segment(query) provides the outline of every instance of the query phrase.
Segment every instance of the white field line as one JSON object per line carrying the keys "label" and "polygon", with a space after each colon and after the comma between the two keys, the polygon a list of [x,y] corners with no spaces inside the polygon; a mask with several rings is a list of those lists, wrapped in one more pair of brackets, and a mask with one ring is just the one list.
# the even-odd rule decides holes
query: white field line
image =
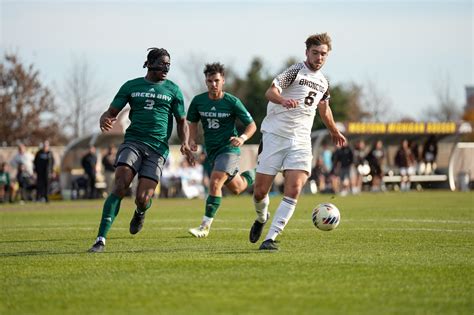
{"label": "white field line", "polygon": [[[468,220],[447,220],[425,219],[382,219],[384,218],[376,219],[345,219],[343,214],[342,219],[346,222],[384,222],[417,223],[449,224],[474,224],[474,221]],[[147,223],[184,223],[199,224],[199,216],[194,219],[160,219],[146,220]],[[215,217],[215,222],[228,223],[247,223],[252,225],[254,218],[248,219],[220,219],[219,217]],[[36,226],[40,227],[45,226],[74,226],[89,225],[92,223],[91,222],[77,223],[67,223],[47,224],[41,223],[29,225],[30,226]],[[291,219],[291,222],[311,222],[311,217],[308,219]],[[9,229],[5,225],[2,229]],[[96,224],[99,224],[99,220],[97,220]]]}
{"label": "white field line", "polygon": [[[351,223],[356,222],[377,222],[410,223],[417,223],[424,224],[422,223],[435,224],[464,224],[469,225],[474,224],[474,221],[468,220],[446,220],[424,219],[350,219],[345,219],[342,217],[342,221]],[[68,223],[46,224],[42,223],[24,226],[25,227],[36,227],[40,228],[45,227],[53,227],[76,226],[88,226],[96,224],[99,224],[99,220],[95,221],[89,221],[81,223]],[[147,223],[155,224],[166,223],[176,223],[196,225],[200,224],[199,218],[194,219],[162,219],[146,220]],[[250,227],[253,222],[254,218],[246,219],[238,219],[234,220],[224,219],[220,219],[217,217],[214,222],[227,223],[247,223]],[[291,219],[291,222],[301,222],[299,223],[311,222],[311,218],[307,219]],[[2,229],[10,229],[6,226],[3,226]]]}
{"label": "white field line", "polygon": [[[474,233],[474,230],[470,229],[462,229],[456,230],[452,229],[432,228],[352,228],[344,227],[339,229],[346,231],[393,231],[416,232],[439,232],[462,233]],[[49,230],[76,231],[96,231],[97,227],[93,226],[89,227],[85,227],[69,226],[70,227],[62,226],[30,226],[28,227],[15,227],[7,228],[4,230],[13,231],[44,230],[45,231]],[[186,232],[191,226],[181,227],[163,227],[149,226],[145,229],[155,231],[181,231]],[[248,232],[250,228],[237,228],[217,227],[213,227],[212,230],[217,231],[244,231]],[[315,227],[311,226],[307,228],[288,228],[289,230],[296,231],[304,231],[313,230],[318,231]],[[114,230],[128,230],[128,227],[113,227]]]}

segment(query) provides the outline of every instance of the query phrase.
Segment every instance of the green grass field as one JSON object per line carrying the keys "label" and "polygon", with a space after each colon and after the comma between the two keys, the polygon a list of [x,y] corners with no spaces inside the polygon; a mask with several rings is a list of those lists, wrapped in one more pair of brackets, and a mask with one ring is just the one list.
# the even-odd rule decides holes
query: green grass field
{"label": "green grass field", "polygon": [[[248,231],[255,217],[250,196],[225,197],[208,239],[194,239],[187,233],[187,229],[198,225],[203,214],[203,200],[157,199],[147,215],[144,229],[134,237],[128,233],[128,226],[133,208],[133,200],[126,199],[110,233],[105,253],[91,254],[86,252],[95,239],[103,201],[52,202],[48,204],[0,205],[0,233],[1,289],[0,314],[474,314],[474,193],[430,192],[367,194],[342,198],[329,195],[302,196],[297,209],[280,240],[280,252],[259,252],[257,244],[248,243]],[[311,225],[311,210],[318,203],[327,201],[335,203],[341,211],[342,221],[336,231],[322,232]],[[278,196],[272,198],[270,209],[272,213],[282,198]]]}

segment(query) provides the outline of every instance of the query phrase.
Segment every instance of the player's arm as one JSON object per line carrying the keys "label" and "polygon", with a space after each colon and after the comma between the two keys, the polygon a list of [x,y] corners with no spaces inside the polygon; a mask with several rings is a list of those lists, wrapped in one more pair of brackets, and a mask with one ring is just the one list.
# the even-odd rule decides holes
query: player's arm
{"label": "player's arm", "polygon": [[265,96],[268,100],[272,102],[272,103],[279,104],[286,108],[296,108],[298,104],[298,101],[293,99],[287,99],[281,96],[281,94],[280,90],[276,87],[274,83],[266,90]]}
{"label": "player's arm", "polygon": [[183,155],[185,155],[187,160],[190,164],[190,165],[194,165],[195,161],[194,156],[191,151],[188,143],[189,141],[189,130],[187,122],[185,117],[179,117],[181,118],[176,118],[177,126],[177,130],[178,136],[181,142],[181,146],[180,150]]}
{"label": "player's arm", "polygon": [[329,100],[326,99],[319,102],[318,107],[319,112],[323,122],[329,131],[331,135],[334,144],[339,147],[344,145],[347,141],[343,134],[338,130],[335,122],[333,116],[332,111],[329,105]]}
{"label": "player's arm", "polygon": [[101,116],[99,121],[100,123],[100,128],[102,132],[108,131],[112,129],[113,125],[117,119],[117,115],[119,114],[120,110],[111,106],[110,106],[107,111],[104,112]]}
{"label": "player's arm", "polygon": [[189,122],[189,146],[192,151],[195,152],[197,151],[197,146],[196,142],[198,131],[198,122]]}
{"label": "player's arm", "polygon": [[251,122],[251,123],[247,125],[244,131],[240,136],[236,137],[231,137],[230,139],[231,145],[235,147],[239,147],[243,145],[245,142],[247,140],[253,136],[257,129],[256,125],[254,121]]}
{"label": "player's arm", "polygon": [[266,98],[273,103],[281,105],[286,108],[294,108],[298,106],[298,101],[294,99],[287,99],[281,96],[282,90],[287,88],[291,86],[295,80],[299,71],[300,71],[303,66],[300,62],[288,68],[276,77],[273,81],[271,86],[267,90],[265,94]]}

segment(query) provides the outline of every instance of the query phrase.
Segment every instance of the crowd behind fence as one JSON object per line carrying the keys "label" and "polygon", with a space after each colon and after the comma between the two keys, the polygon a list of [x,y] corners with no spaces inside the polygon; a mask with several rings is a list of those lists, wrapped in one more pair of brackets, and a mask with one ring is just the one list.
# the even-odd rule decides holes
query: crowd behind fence
{"label": "crowd behind fence", "polygon": [[[386,148],[380,139],[369,144],[360,139],[342,148],[335,148],[329,143],[323,143],[314,157],[314,166],[305,190],[306,193],[330,193],[344,195],[357,194],[363,191],[377,192],[392,189],[406,191],[411,189],[436,188],[448,188],[446,174],[438,170],[437,159],[439,149],[435,138],[431,137],[423,143],[418,143],[404,139],[395,150]],[[114,172],[113,162],[117,151],[113,145],[100,148],[92,146],[79,149],[79,160],[74,167],[64,169],[61,164],[61,158],[65,151],[65,147],[52,147],[45,141],[38,147],[25,147],[22,143],[16,147],[0,148],[0,202],[25,202],[32,201],[45,202],[58,199],[70,199],[103,198],[112,191]],[[185,198],[204,198],[207,194],[209,167],[205,161],[205,155],[199,154],[196,165],[191,167],[182,157],[177,146],[171,146],[170,155],[163,169],[160,184],[157,188],[156,196],[162,198],[180,197]],[[254,168],[256,164],[258,145],[247,145],[242,148],[241,170]],[[279,175],[271,192],[280,192],[284,177]],[[136,184],[132,183],[128,193],[132,195]]]}

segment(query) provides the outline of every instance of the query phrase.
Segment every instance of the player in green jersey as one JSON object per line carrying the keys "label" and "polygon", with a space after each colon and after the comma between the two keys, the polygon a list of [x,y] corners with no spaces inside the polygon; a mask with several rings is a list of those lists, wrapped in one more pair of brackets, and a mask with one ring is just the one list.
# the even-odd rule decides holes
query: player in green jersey
{"label": "player in green jersey", "polygon": [[[208,236],[211,224],[220,205],[222,196],[222,188],[224,184],[233,194],[240,194],[249,186],[253,184],[255,173],[254,169],[238,175],[239,168],[240,148],[256,131],[256,125],[253,119],[240,100],[234,96],[223,91],[225,80],[223,64],[214,63],[205,65],[204,73],[208,91],[194,97],[188,110],[187,118],[190,123],[190,140],[189,145],[192,151],[197,151],[196,139],[199,121],[201,122],[204,132],[204,139],[208,160],[213,168],[210,176],[209,195],[206,201],[205,213],[200,226],[189,230],[192,235],[199,238]],[[236,129],[235,122],[238,118],[245,126],[244,132],[239,136]]]}
{"label": "player in green jersey", "polygon": [[170,55],[165,49],[157,48],[150,48],[143,67],[147,69],[146,76],[127,81],[120,89],[108,109],[100,118],[100,128],[104,132],[112,128],[118,114],[128,103],[130,107],[129,118],[131,122],[125,133],[124,143],[118,148],[115,163],[116,167],[114,187],[112,192],[105,201],[97,238],[95,244],[88,251],[93,252],[102,252],[105,247],[106,236],[114,220],[119,213],[121,200],[125,195],[134,177],[138,174],[138,184],[135,201],[136,209],[130,224],[130,234],[137,234],[143,226],[146,210],[150,208],[155,189],[160,179],[163,166],[169,152],[168,140],[171,134],[174,116],[177,123],[178,135],[181,141],[181,153],[194,165],[194,158],[188,144],[189,132],[185,114],[182,92],[176,84],[166,79],[170,66]]}

